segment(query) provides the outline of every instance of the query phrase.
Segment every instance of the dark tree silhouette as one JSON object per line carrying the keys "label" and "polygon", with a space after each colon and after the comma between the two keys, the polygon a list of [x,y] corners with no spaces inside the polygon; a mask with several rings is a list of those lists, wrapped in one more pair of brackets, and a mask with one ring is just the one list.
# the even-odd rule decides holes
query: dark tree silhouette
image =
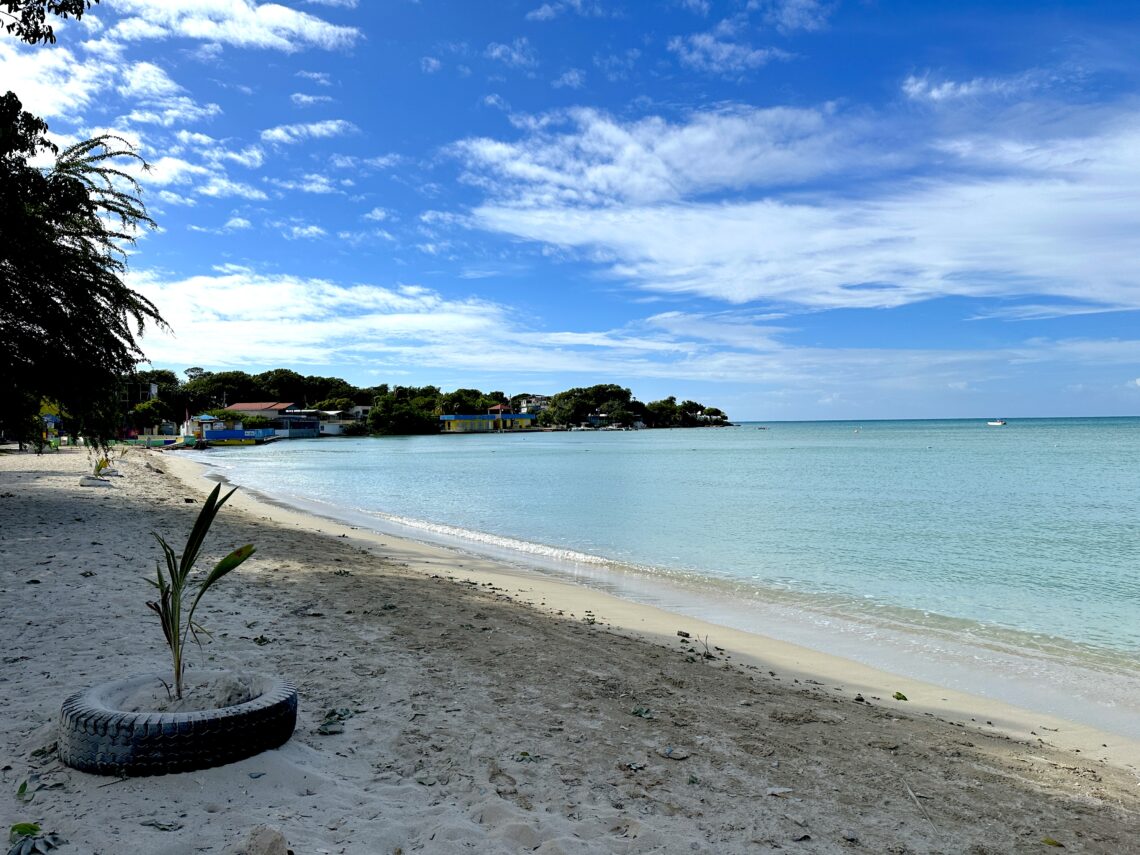
{"label": "dark tree silhouette", "polygon": [[7,32],[30,44],[43,43],[56,43],[54,31],[47,18],[48,13],[64,19],[73,16],[78,21],[86,10],[97,4],[100,0],[0,0],[0,20]]}
{"label": "dark tree silhouette", "polygon": [[[0,98],[0,411],[6,432],[20,439],[33,438],[41,399],[56,402],[74,430],[100,442],[114,436],[124,413],[118,397],[122,379],[144,358],[136,339],[147,320],[166,328],[154,304],[129,288],[120,278],[126,269],[125,248],[133,242],[136,229],[154,226],[139,196],[140,188],[136,180],[120,168],[124,161],[145,164],[124,139],[105,135],[81,142],[60,151],[46,139],[47,124],[23,110],[18,98],[11,91]],[[28,164],[31,158],[44,151],[57,154],[55,165],[45,171]]]}

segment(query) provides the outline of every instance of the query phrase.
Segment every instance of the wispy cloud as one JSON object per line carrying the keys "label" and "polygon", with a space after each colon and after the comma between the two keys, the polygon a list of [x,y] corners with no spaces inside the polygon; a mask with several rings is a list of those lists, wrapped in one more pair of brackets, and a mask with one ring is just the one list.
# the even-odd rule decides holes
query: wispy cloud
{"label": "wispy cloud", "polygon": [[548,21],[567,13],[576,14],[585,17],[606,17],[609,13],[605,5],[597,0],[556,0],[552,2],[546,2],[528,12],[525,16],[527,20],[538,21]]}
{"label": "wispy cloud", "polygon": [[770,185],[786,186],[836,172],[873,157],[848,122],[833,115],[830,109],[760,109],[738,107],[693,114],[686,122],[670,123],[656,116],[625,123],[597,110],[577,109],[535,117],[531,134],[514,143],[482,138],[462,141],[450,149],[469,166],[468,181],[493,184],[497,196],[524,202],[529,199],[554,199],[573,204],[609,204],[619,200],[650,203],[718,190]]}
{"label": "wispy cloud", "polygon": [[204,3],[199,0],[164,0],[160,4],[149,0],[116,0],[115,9],[126,17],[110,29],[110,36],[125,41],[153,39],[186,38],[237,47],[271,49],[292,52],[312,47],[332,50],[351,47],[360,35],[356,28],[330,24],[312,15],[275,4],[258,4],[249,0]]}
{"label": "wispy cloud", "polygon": [[902,90],[907,97],[916,101],[924,101],[936,103],[989,96],[1014,97],[1040,87],[1044,82],[1039,75],[1030,73],[1005,78],[993,77],[978,77],[966,81],[936,80],[928,73],[921,76],[912,75],[907,77],[902,84]]}
{"label": "wispy cloud", "polygon": [[323,195],[344,192],[326,176],[315,173],[308,173],[297,179],[273,179],[273,184],[281,189]]}
{"label": "wispy cloud", "polygon": [[838,5],[838,0],[831,2],[821,2],[821,0],[750,0],[748,6],[750,10],[760,10],[765,23],[775,27],[784,34],[798,30],[815,31],[824,28],[830,16]]}
{"label": "wispy cloud", "polygon": [[534,68],[538,63],[536,54],[526,37],[521,37],[514,40],[511,44],[497,43],[490,43],[484,52],[485,56],[513,68]]}
{"label": "wispy cloud", "polygon": [[314,239],[327,236],[327,231],[323,228],[314,224],[291,224],[283,226],[282,236],[290,240],[309,239]]}
{"label": "wispy cloud", "polygon": [[325,72],[316,72],[303,70],[296,72],[295,76],[304,78],[323,86],[331,86],[331,79],[329,74]]}
{"label": "wispy cloud", "polygon": [[[698,115],[680,127],[650,120],[624,125],[589,111],[572,113],[578,131],[555,137],[547,124],[516,144],[474,139],[455,147],[470,169],[469,181],[485,188],[490,198],[472,213],[478,227],[609,260],[606,275],[643,289],[743,304],[758,301],[816,309],[893,307],[943,296],[1004,299],[1037,295],[1083,307],[1140,308],[1140,286],[1127,236],[1140,232],[1140,210],[1130,201],[1140,194],[1140,176],[1131,153],[1140,149],[1140,123],[1123,123],[1092,129],[1080,139],[1034,140],[1032,147],[1012,139],[983,149],[975,147],[941,178],[895,177],[880,189],[863,177],[849,193],[801,193],[792,198],[775,191],[797,173],[802,180],[833,168],[840,178],[855,168],[874,169],[874,162],[850,157],[861,143],[818,111],[748,111]],[[709,190],[752,188],[761,195],[744,201],[698,201]]]}
{"label": "wispy cloud", "polygon": [[342,136],[357,131],[356,126],[350,122],[338,119],[310,123],[282,125],[261,131],[260,138],[265,142],[281,144],[294,144],[309,140]]}
{"label": "wispy cloud", "polygon": [[308,107],[333,102],[333,97],[324,95],[313,95],[302,93],[292,93],[290,99],[294,105],[301,107]]}
{"label": "wispy cloud", "polygon": [[725,19],[709,32],[673,37],[668,43],[668,49],[677,55],[682,64],[695,69],[720,75],[735,75],[762,67],[775,60],[784,60],[791,57],[787,52],[775,47],[756,48],[741,38],[741,25],[739,21]]}
{"label": "wispy cloud", "polygon": [[564,88],[579,89],[583,87],[585,83],[585,73],[579,69],[574,68],[566,71],[552,82],[553,88]]}

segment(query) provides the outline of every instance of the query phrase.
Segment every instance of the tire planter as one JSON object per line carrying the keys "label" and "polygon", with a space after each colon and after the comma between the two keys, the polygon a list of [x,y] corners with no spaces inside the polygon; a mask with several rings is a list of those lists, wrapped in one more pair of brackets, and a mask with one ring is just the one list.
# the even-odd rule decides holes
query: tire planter
{"label": "tire planter", "polygon": [[96,774],[126,776],[145,776],[197,770],[231,763],[279,746],[288,741],[296,726],[298,697],[293,683],[275,678],[257,678],[258,695],[241,704],[192,712],[128,712],[115,709],[114,698],[123,697],[137,687],[160,684],[167,675],[146,675],[98,685],[69,696],[62,705],[59,724],[58,747],[60,760],[69,767]]}

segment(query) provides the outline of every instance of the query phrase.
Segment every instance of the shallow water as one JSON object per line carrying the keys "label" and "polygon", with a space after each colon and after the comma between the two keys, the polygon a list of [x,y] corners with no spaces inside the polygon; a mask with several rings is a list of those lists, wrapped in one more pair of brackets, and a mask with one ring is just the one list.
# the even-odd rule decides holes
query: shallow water
{"label": "shallow water", "polygon": [[979,661],[1030,693],[1060,678],[1054,669],[1094,669],[1104,677],[1084,686],[1132,709],[1140,696],[1140,528],[1136,523],[1140,485],[1140,418],[1011,421],[1005,428],[988,427],[983,420],[779,423],[720,429],[302,440],[249,448],[217,449],[198,455],[236,482],[285,501],[371,527],[462,547],[545,569],[678,611],[769,634],[977,692]]}

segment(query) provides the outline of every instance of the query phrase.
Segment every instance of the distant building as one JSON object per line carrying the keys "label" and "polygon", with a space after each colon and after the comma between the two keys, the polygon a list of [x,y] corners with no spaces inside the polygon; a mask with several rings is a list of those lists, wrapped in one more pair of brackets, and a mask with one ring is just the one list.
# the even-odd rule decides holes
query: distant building
{"label": "distant building", "polygon": [[531,413],[519,413],[503,412],[501,408],[492,408],[500,411],[486,414],[460,414],[439,416],[441,433],[449,433],[519,431],[535,429],[538,415]]}
{"label": "distant building", "polygon": [[275,419],[284,416],[287,411],[296,409],[299,405],[294,402],[248,402],[231,404],[225,407],[227,411],[238,413],[244,416],[260,416],[271,419]]}
{"label": "distant building", "polygon": [[285,438],[301,438],[316,437],[320,435],[320,423],[317,410],[300,409],[298,403],[284,402],[243,402],[227,405],[226,410],[245,416],[261,416],[270,419],[270,424],[275,430],[277,436]]}
{"label": "distant building", "polygon": [[534,395],[523,398],[518,401],[519,412],[525,414],[531,413],[536,414],[540,413],[549,408],[551,399],[550,396],[540,395]]}

